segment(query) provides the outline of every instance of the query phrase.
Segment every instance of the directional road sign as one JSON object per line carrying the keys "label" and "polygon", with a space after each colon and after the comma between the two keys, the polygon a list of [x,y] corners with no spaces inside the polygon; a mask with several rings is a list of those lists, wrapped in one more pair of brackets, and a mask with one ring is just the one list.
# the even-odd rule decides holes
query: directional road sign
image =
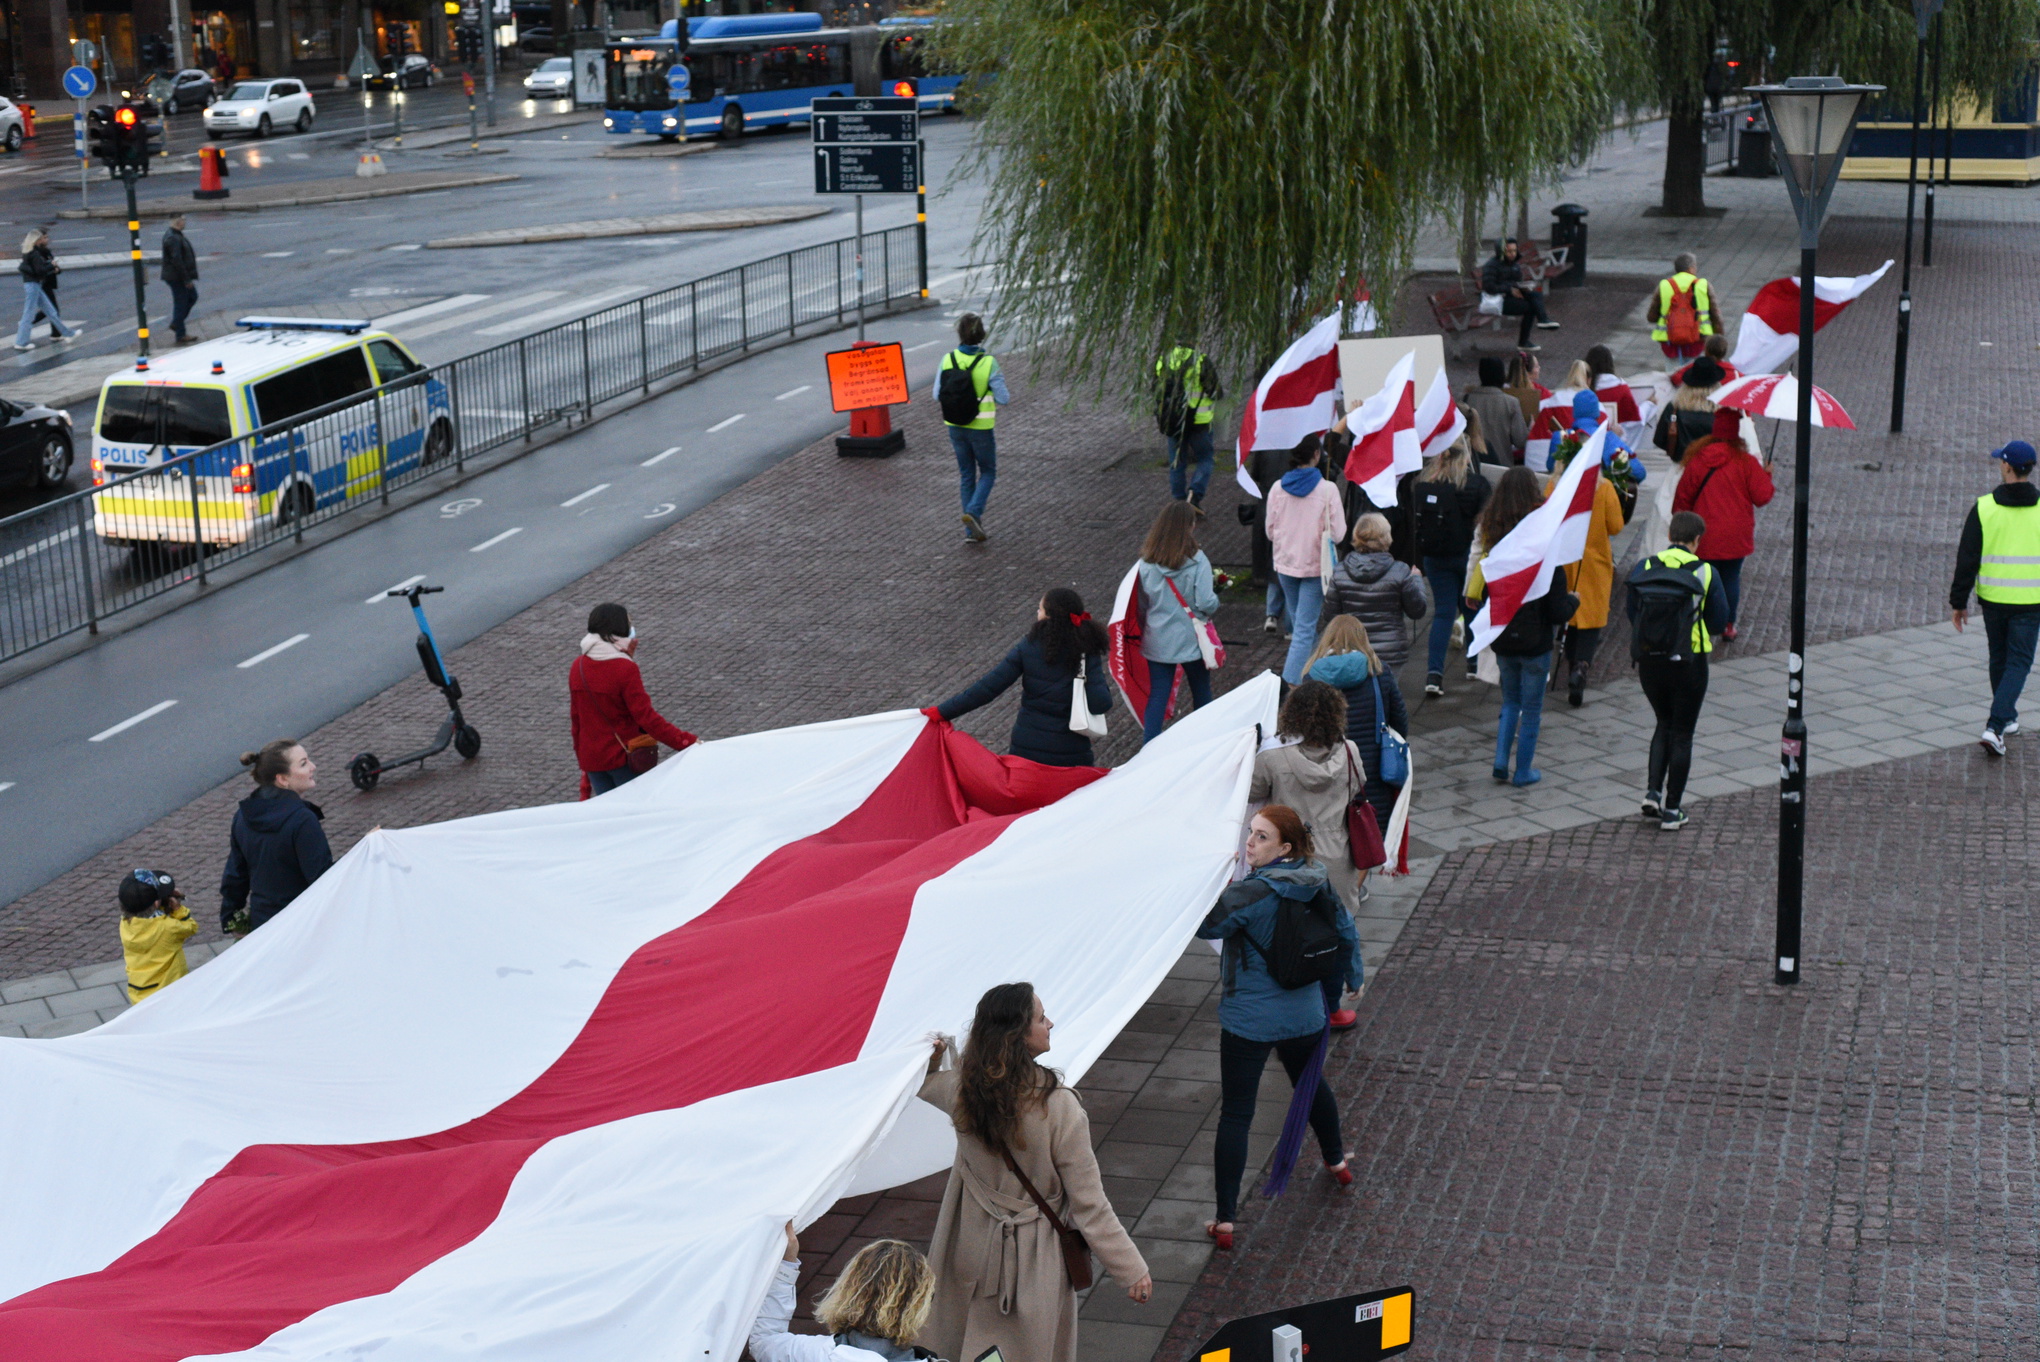
{"label": "directional road sign", "polygon": [[70,66],[62,75],[62,85],[65,93],[75,99],[88,99],[97,91],[97,75],[88,67],[80,65]]}
{"label": "directional road sign", "polygon": [[826,194],[914,194],[920,186],[919,118],[917,97],[818,98],[811,101],[811,136],[813,141],[816,192]]}

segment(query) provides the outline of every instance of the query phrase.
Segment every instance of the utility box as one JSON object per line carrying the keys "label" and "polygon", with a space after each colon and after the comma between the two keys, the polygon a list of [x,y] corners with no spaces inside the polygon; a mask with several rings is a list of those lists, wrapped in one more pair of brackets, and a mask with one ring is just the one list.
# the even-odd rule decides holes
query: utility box
{"label": "utility box", "polygon": [[1552,288],[1578,288],[1586,285],[1588,233],[1586,222],[1589,210],[1575,202],[1557,205],[1552,211],[1553,222],[1550,232],[1550,244],[1553,248],[1568,247],[1567,268],[1549,281]]}

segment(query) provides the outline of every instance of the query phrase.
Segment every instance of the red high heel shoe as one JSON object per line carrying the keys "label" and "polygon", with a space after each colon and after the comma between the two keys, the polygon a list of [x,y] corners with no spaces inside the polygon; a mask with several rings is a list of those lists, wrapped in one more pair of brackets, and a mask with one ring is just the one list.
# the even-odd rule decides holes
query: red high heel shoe
{"label": "red high heel shoe", "polygon": [[1213,1240],[1217,1251],[1230,1252],[1233,1248],[1234,1234],[1231,1228],[1220,1229],[1219,1222],[1207,1222],[1205,1227],[1207,1235]]}
{"label": "red high heel shoe", "polygon": [[1341,1187],[1350,1186],[1354,1180],[1354,1176],[1346,1160],[1342,1160],[1338,1165],[1327,1165],[1328,1170],[1336,1180]]}

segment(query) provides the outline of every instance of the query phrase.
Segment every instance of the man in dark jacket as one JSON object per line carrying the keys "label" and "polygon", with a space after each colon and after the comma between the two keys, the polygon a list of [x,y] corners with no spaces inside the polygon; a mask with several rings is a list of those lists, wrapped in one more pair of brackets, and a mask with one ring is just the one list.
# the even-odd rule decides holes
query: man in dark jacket
{"label": "man in dark jacket", "polygon": [[1485,296],[1501,295],[1502,316],[1521,316],[1517,345],[1520,349],[1531,351],[1541,350],[1530,338],[1533,325],[1539,329],[1557,329],[1560,324],[1550,319],[1546,313],[1543,295],[1524,284],[1517,240],[1512,237],[1502,242],[1494,256],[1482,266],[1481,288]]}
{"label": "man in dark jacket", "polygon": [[2040,634],[2040,489],[2031,481],[2039,456],[2029,442],[2014,440],[1991,454],[2001,464],[2000,485],[1971,505],[1959,542],[1956,569],[1949,599],[1952,624],[1960,632],[1966,623],[1968,598],[1973,586],[1980,601],[1989,652],[1988,669],[1993,695],[1989,716],[1979,741],[1989,755],[2004,756],[2004,739],[2018,732],[2017,702],[2033,663]]}
{"label": "man in dark jacket", "polygon": [[195,286],[199,276],[196,253],[183,233],[185,218],[180,215],[172,218],[162,238],[161,261],[161,278],[170,288],[173,298],[173,310],[169,325],[178,345],[190,343],[184,327],[198,296]]}
{"label": "man in dark jacket", "polygon": [[315,766],[306,758],[268,785],[260,785],[239,806],[232,828],[230,852],[221,883],[221,924],[225,931],[245,906],[249,931],[274,917],[331,867],[333,857],[321,824],[323,811],[301,797],[301,790],[313,789]]}

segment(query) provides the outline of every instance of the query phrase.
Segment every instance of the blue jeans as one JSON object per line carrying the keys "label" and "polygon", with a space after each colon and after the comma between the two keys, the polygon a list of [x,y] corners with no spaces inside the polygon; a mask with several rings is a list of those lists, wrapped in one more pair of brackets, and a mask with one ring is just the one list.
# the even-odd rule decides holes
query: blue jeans
{"label": "blue jeans", "polygon": [[194,285],[171,283],[169,287],[173,297],[173,308],[168,327],[180,342],[186,338],[185,324],[193,307],[199,297]]}
{"label": "blue jeans", "polygon": [[1298,577],[1278,574],[1292,635],[1282,672],[1282,679],[1293,686],[1303,680],[1303,668],[1315,648],[1323,600],[1322,582],[1318,576]]}
{"label": "blue jeans", "polygon": [[18,327],[15,344],[19,347],[26,347],[30,342],[32,329],[39,315],[47,319],[66,337],[75,336],[78,332],[64,323],[59,315],[54,299],[37,283],[24,280],[25,300],[24,310]]}
{"label": "blue jeans", "polygon": [[2017,703],[2035,658],[2036,639],[2040,639],[2040,612],[2030,609],[2019,611],[1984,601],[1981,608],[1988,649],[1988,669],[1993,697],[1987,726],[1994,732],[2002,733],[2005,727],[2017,719]]}
{"label": "blue jeans", "polygon": [[1727,606],[1728,624],[1736,623],[1738,618],[1740,595],[1740,575],[1745,559],[1739,558],[1730,560],[1710,560],[1710,564],[1722,583]]}
{"label": "blue jeans", "polygon": [[1279,577],[1270,580],[1267,585],[1265,596],[1265,614],[1279,622],[1287,619],[1287,610]]}
{"label": "blue jeans", "polygon": [[590,785],[591,797],[602,795],[634,779],[638,773],[632,770],[627,764],[610,770],[586,773]]}
{"label": "blue jeans", "polygon": [[[1463,591],[1466,574],[1465,557],[1444,557],[1425,555],[1421,561],[1422,573],[1431,589],[1434,613],[1429,635],[1427,673],[1442,674],[1450,642],[1454,621],[1464,613]],[[1445,607],[1449,602],[1455,609],[1448,611]]]}
{"label": "blue jeans", "polygon": [[1194,709],[1201,709],[1212,701],[1212,692],[1208,670],[1200,659],[1178,664],[1147,661],[1150,688],[1143,716],[1143,742],[1152,740],[1162,731],[1169,697],[1176,683],[1176,668],[1181,666],[1189,685]]}
{"label": "blue jeans", "polygon": [[1497,654],[1502,698],[1498,739],[1494,764],[1496,770],[1508,770],[1511,747],[1516,749],[1515,776],[1520,779],[1534,769],[1535,750],[1541,723],[1541,712],[1551,655],[1548,651],[1535,656],[1521,657]]}
{"label": "blue jeans", "polygon": [[946,427],[958,463],[962,512],[981,519],[996,479],[996,450],[994,429],[977,429],[951,425]]}
{"label": "blue jeans", "polygon": [[1170,496],[1175,500],[1190,499],[1200,504],[1208,489],[1214,465],[1214,450],[1211,424],[1193,426],[1189,435],[1180,441],[1174,437],[1167,437],[1169,464]]}

